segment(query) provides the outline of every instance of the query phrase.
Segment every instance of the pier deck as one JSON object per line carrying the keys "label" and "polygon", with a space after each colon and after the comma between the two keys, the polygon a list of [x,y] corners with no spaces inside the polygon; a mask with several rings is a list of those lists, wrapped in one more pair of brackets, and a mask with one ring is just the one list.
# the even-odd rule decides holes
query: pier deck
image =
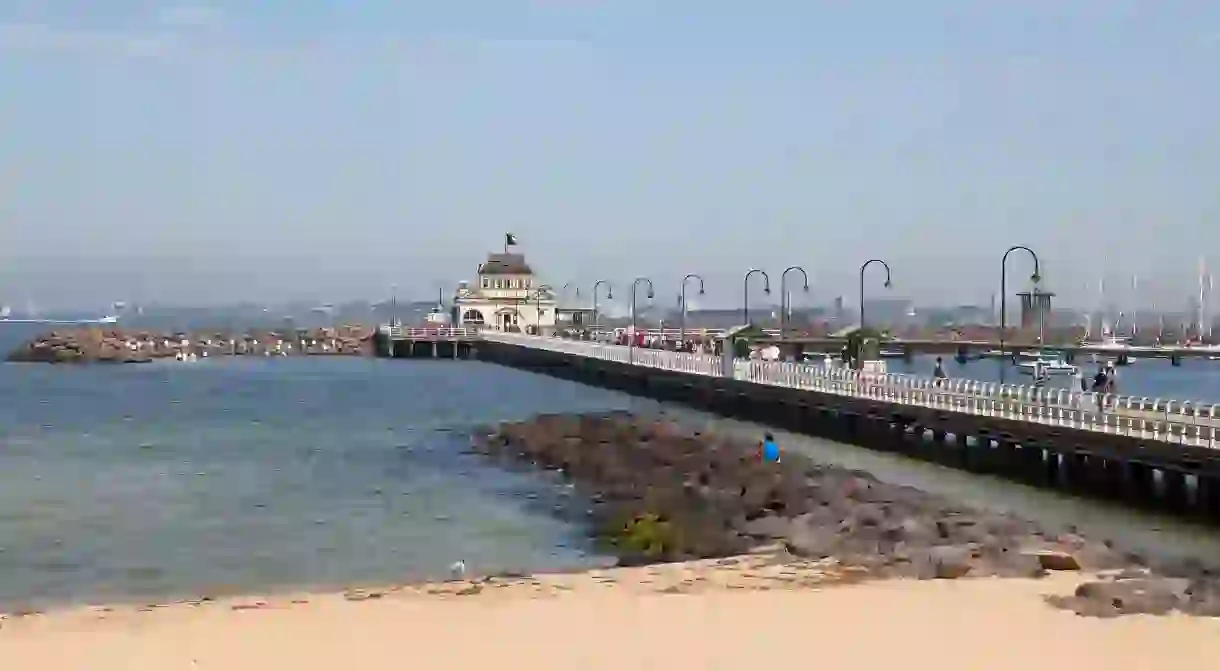
{"label": "pier deck", "polygon": [[436,358],[457,359],[474,358],[477,354],[477,344],[483,340],[479,330],[472,328],[443,326],[433,327],[382,326],[378,329],[375,339],[375,348],[378,356],[393,358]]}
{"label": "pier deck", "polygon": [[1167,399],[1138,398],[962,380],[939,380],[908,375],[872,374],[820,365],[747,360],[484,330],[479,358],[662,399],[677,401],[715,412],[976,472],[996,475],[1038,486],[1055,488],[1220,522],[1220,406]]}
{"label": "pier deck", "polygon": [[991,417],[1132,437],[1144,440],[1220,448],[1220,404],[1208,405],[1178,400],[1112,395],[953,379],[940,380],[905,374],[867,374],[848,369],[829,368],[823,365],[735,359],[727,370],[722,357],[499,332],[484,332],[487,340],[684,374],[727,378],[758,385],[772,386]]}

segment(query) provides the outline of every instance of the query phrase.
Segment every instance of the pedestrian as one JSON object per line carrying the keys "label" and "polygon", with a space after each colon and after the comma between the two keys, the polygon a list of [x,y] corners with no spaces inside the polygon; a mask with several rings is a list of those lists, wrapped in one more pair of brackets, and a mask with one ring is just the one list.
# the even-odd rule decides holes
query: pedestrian
{"label": "pedestrian", "polygon": [[768,432],[764,436],[761,446],[761,454],[763,462],[780,463],[780,449],[772,434]]}
{"label": "pedestrian", "polygon": [[935,378],[937,386],[940,386],[947,377],[944,368],[942,357],[938,356],[936,359],[933,373],[933,377]]}
{"label": "pedestrian", "polygon": [[1092,391],[1095,396],[1099,413],[1104,409],[1105,394],[1109,383],[1107,372],[1104,365],[1099,365],[1098,371],[1093,378],[1092,387]]}

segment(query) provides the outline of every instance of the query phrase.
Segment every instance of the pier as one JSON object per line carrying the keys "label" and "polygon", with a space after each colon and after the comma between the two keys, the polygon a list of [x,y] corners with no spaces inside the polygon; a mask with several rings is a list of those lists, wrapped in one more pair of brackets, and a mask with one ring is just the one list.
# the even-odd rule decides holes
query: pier
{"label": "pier", "polygon": [[478,349],[477,345],[482,339],[479,329],[468,327],[446,327],[424,328],[394,326],[381,326],[374,337],[374,349],[377,356],[391,358],[436,358],[459,359],[476,358]]}
{"label": "pier", "polygon": [[485,330],[478,335],[480,359],[693,406],[714,412],[971,471],[1220,523],[1220,406],[1168,399],[1138,398],[962,380],[938,380],[908,375],[876,374],[820,365],[735,359],[731,356],[694,354]]}

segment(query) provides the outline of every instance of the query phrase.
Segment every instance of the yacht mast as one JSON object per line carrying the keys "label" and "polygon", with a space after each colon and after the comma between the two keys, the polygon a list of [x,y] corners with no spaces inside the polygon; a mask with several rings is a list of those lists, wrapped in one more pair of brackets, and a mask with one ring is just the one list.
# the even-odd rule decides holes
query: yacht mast
{"label": "yacht mast", "polygon": [[1131,326],[1131,333],[1133,340],[1138,334],[1139,323],[1138,314],[1140,302],[1138,288],[1138,276],[1133,273],[1131,286],[1132,292],[1133,304]]}
{"label": "yacht mast", "polygon": [[1204,257],[1200,257],[1198,265],[1198,295],[1196,308],[1197,310],[1197,322],[1196,326],[1198,339],[1203,341],[1205,326],[1205,278],[1206,270]]}

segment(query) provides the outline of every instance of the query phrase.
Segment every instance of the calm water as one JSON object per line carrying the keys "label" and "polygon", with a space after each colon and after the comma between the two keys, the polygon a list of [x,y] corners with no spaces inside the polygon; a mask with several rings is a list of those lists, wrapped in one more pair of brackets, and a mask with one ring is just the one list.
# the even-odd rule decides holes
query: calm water
{"label": "calm water", "polygon": [[607,561],[592,554],[580,534],[549,515],[554,498],[565,491],[540,478],[503,472],[463,453],[474,425],[556,411],[590,411],[629,408],[635,401],[621,395],[480,363],[318,358],[265,360],[239,359],[110,367],[0,365],[0,604],[178,594],[207,589],[251,589],[279,585],[324,585],[447,575],[449,565],[460,557],[474,570],[576,567]]}
{"label": "calm water", "polygon": [[[211,591],[389,581],[443,575],[459,557],[475,570],[567,568],[601,564],[580,533],[550,516],[552,504],[567,491],[544,477],[503,472],[464,453],[472,426],[547,412],[654,409],[755,437],[757,427],[514,370],[474,362],[384,361],[349,358],[216,359],[196,364],[161,363],[114,367],[0,366],[0,605],[105,599],[154,598]],[[1050,523],[1072,524],[1132,546],[1220,556],[1220,543],[1179,523],[818,440],[787,436],[788,443],[825,461],[873,471],[886,479],[951,494],[977,505],[1007,509]],[[1211,363],[1190,364],[1178,369],[1151,360],[1123,370],[1123,382],[1149,395],[1220,398],[1220,375]],[[0,326],[0,350],[32,334],[30,327]],[[995,371],[995,362],[979,362],[953,374]]]}

